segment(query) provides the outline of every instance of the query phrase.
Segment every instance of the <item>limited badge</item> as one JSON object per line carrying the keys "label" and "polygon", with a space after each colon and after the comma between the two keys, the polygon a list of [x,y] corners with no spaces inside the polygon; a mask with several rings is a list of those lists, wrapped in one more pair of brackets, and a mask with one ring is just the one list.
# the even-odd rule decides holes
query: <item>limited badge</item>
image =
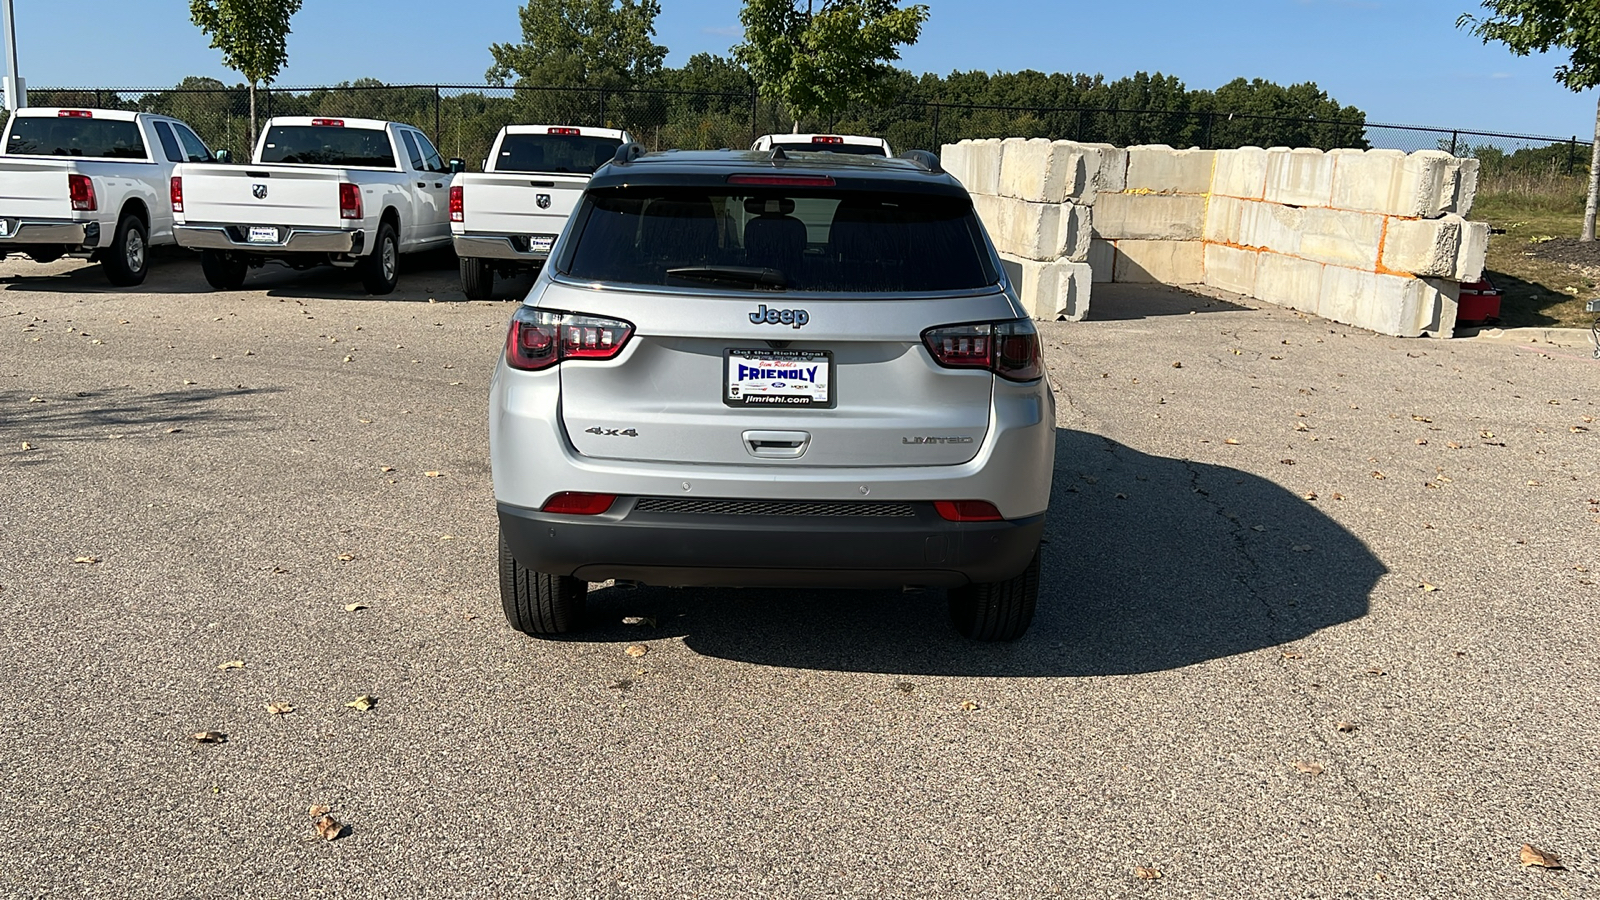
{"label": "limited badge", "polygon": [[251,188],[251,192],[256,199],[265,199],[268,194],[268,186],[265,184],[253,184]]}
{"label": "limited badge", "polygon": [[552,203],[552,195],[541,193],[536,195],[536,202],[538,207],[542,209],[548,209]]}

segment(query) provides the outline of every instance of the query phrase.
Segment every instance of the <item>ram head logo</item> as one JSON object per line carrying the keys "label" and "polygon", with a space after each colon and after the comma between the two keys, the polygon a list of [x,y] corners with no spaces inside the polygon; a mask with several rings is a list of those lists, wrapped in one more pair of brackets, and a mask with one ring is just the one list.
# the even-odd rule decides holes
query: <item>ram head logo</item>
{"label": "ram head logo", "polygon": [[251,188],[252,195],[257,199],[265,199],[268,194],[268,186],[265,184],[253,184]]}
{"label": "ram head logo", "polygon": [[542,209],[548,209],[552,203],[552,196],[549,194],[540,193],[536,195],[536,202],[538,207]]}

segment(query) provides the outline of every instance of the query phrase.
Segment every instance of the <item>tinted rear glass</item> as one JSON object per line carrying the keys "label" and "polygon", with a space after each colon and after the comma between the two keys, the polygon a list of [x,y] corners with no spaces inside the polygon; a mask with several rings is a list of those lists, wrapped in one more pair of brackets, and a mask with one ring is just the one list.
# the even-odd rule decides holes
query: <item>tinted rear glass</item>
{"label": "tinted rear glass", "polygon": [[148,157],[137,122],[129,121],[68,117],[55,118],[22,116],[14,120],[5,152],[12,154],[75,157],[89,157],[144,160]]}
{"label": "tinted rear glass", "polygon": [[260,162],[358,167],[397,168],[387,132],[380,130],[327,126],[274,126],[268,131]]}
{"label": "tinted rear glass", "polygon": [[780,146],[787,151],[814,152],[828,152],[846,154],[875,156],[884,157],[886,154],[883,147],[878,145],[814,142],[807,143],[797,142],[778,142],[776,146]]}
{"label": "tinted rear glass", "polygon": [[623,187],[589,191],[575,223],[574,244],[564,253],[563,272],[578,279],[650,285],[703,286],[710,289],[749,290],[757,285],[740,282],[740,271],[773,270],[779,277],[765,276],[763,289],[859,293],[900,293],[978,289],[999,281],[969,199],[956,197],[867,191],[700,188]]}
{"label": "tinted rear glass", "polygon": [[494,169],[501,172],[535,172],[593,174],[598,167],[611,159],[622,142],[617,138],[538,134],[509,134],[504,138]]}

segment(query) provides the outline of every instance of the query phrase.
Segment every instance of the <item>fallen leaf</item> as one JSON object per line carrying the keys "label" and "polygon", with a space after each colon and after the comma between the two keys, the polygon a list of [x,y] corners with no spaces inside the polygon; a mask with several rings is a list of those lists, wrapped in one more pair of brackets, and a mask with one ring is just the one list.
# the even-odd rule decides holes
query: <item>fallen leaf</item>
{"label": "fallen leaf", "polygon": [[1336,730],[1342,733],[1351,733],[1358,729],[1355,724],[1348,721],[1340,721],[1335,726]]}
{"label": "fallen leaf", "polygon": [[80,564],[91,565],[101,562],[100,558],[92,556],[79,556],[74,559],[74,564]]}
{"label": "fallen leaf", "polygon": [[900,692],[906,694],[912,693],[914,689],[914,684],[911,682],[904,681],[896,683],[896,689]]}
{"label": "fallen leaf", "polygon": [[371,695],[364,694],[349,702],[343,705],[362,711],[366,711],[371,709],[378,703],[377,699]]}
{"label": "fallen leaf", "polygon": [[439,478],[445,475],[440,471],[427,471],[423,474],[429,478]]}
{"label": "fallen leaf", "polygon": [[1302,495],[1302,499],[1309,501],[1313,501],[1319,498],[1316,491],[1310,491]]}
{"label": "fallen leaf", "polygon": [[1315,762],[1303,761],[1296,761],[1293,765],[1300,773],[1310,775],[1319,775],[1324,773],[1324,767]]}
{"label": "fallen leaf", "polygon": [[1582,426],[1570,426],[1569,431],[1574,434],[1587,432],[1590,430]]}
{"label": "fallen leaf", "polygon": [[1436,585],[1426,582],[1422,582],[1419,586],[1423,592],[1435,592],[1439,590]]}
{"label": "fallen leaf", "polygon": [[227,741],[227,734],[217,731],[201,731],[193,734],[191,738],[200,743],[222,743]]}
{"label": "fallen leaf", "polygon": [[972,700],[964,700],[961,704],[961,709],[967,711],[972,711],[980,709],[980,707],[978,703]]}
{"label": "fallen leaf", "polygon": [[21,442],[21,451],[30,451],[34,449],[33,445],[28,442]]}
{"label": "fallen leaf", "polygon": [[1423,416],[1415,414],[1411,416],[1412,420],[1422,423],[1432,423],[1433,419]]}
{"label": "fallen leaf", "polygon": [[1387,674],[1385,670],[1377,667],[1372,667],[1365,670],[1366,675],[1374,677],[1380,677]]}
{"label": "fallen leaf", "polygon": [[1332,500],[1341,500],[1345,499],[1342,493],[1335,492],[1332,496]]}
{"label": "fallen leaf", "polygon": [[1264,532],[1268,529],[1263,525],[1258,525],[1260,524],[1252,526],[1252,530],[1259,532]]}
{"label": "fallen leaf", "polygon": [[285,702],[273,702],[266,704],[265,708],[270,714],[277,715],[282,715],[292,712],[296,709],[291,703]]}
{"label": "fallen leaf", "polygon": [[344,610],[348,612],[353,612],[370,608],[366,605],[358,602],[344,605]]}
{"label": "fallen leaf", "polygon": [[1296,461],[1291,458],[1280,459],[1280,463],[1286,465],[1295,465]]}
{"label": "fallen leaf", "polygon": [[318,836],[327,841],[334,841],[344,833],[345,827],[330,815],[324,814],[314,822]]}
{"label": "fallen leaf", "polygon": [[1463,445],[1457,442],[1450,441],[1446,443],[1447,448],[1452,449],[1462,449]]}
{"label": "fallen leaf", "polygon": [[241,660],[229,660],[217,665],[217,670],[222,670],[241,669],[245,667],[245,663]]}
{"label": "fallen leaf", "polygon": [[1373,478],[1380,480],[1385,480],[1387,476],[1383,472],[1379,471],[1375,471],[1371,473]]}
{"label": "fallen leaf", "polygon": [[172,428],[166,429],[165,433],[172,434],[180,433],[184,430],[181,428],[176,428]]}
{"label": "fallen leaf", "polygon": [[656,619],[652,617],[629,616],[622,619],[623,625],[638,626],[642,626],[651,628],[655,628],[657,624]]}
{"label": "fallen leaf", "polygon": [[386,473],[395,471],[393,466],[381,466],[379,471]]}
{"label": "fallen leaf", "polygon": [[645,645],[641,644],[633,644],[624,649],[625,654],[631,657],[641,657],[645,655],[649,652],[649,648]]}
{"label": "fallen leaf", "polygon": [[28,402],[33,403],[45,403],[44,399],[35,396],[30,398]]}
{"label": "fallen leaf", "polygon": [[1183,368],[1183,364],[1179,361],[1172,362],[1172,368],[1179,369]]}
{"label": "fallen leaf", "polygon": [[1303,422],[1296,422],[1294,429],[1297,432],[1306,432],[1310,430],[1308,425]]}
{"label": "fallen leaf", "polygon": [[1491,439],[1496,436],[1494,432],[1488,430],[1480,431],[1480,437],[1486,439]]}
{"label": "fallen leaf", "polygon": [[1233,438],[1228,438],[1223,442],[1229,445],[1238,445],[1242,442]]}
{"label": "fallen leaf", "polygon": [[1521,864],[1525,867],[1540,867],[1555,870],[1561,870],[1565,868],[1557,855],[1537,848],[1530,844],[1523,844],[1520,853]]}
{"label": "fallen leaf", "polygon": [[1293,545],[1291,549],[1295,552],[1308,552],[1313,548],[1308,544],[1296,544],[1298,545]]}
{"label": "fallen leaf", "polygon": [[1115,493],[1115,499],[1127,499],[1127,495],[1123,493]]}
{"label": "fallen leaf", "polygon": [[1427,439],[1423,438],[1419,438],[1415,440],[1415,444],[1419,446],[1423,446],[1429,443]]}
{"label": "fallen leaf", "polygon": [[1295,651],[1280,651],[1282,660],[1297,660],[1305,658],[1302,653]]}
{"label": "fallen leaf", "polygon": [[1156,868],[1144,866],[1137,866],[1134,870],[1135,877],[1142,880],[1156,880],[1162,878],[1162,873]]}
{"label": "fallen leaf", "polygon": [[331,806],[325,805],[317,804],[309,807],[308,811],[311,818],[316,819],[331,812]]}
{"label": "fallen leaf", "polygon": [[628,689],[632,686],[633,682],[627,679],[618,679],[608,683],[608,688],[614,690],[624,691]]}
{"label": "fallen leaf", "polygon": [[1526,483],[1527,486],[1542,486],[1542,482],[1535,480],[1528,480]]}
{"label": "fallen leaf", "polygon": [[354,555],[350,553],[340,553],[337,558],[340,561],[351,561],[355,559]]}

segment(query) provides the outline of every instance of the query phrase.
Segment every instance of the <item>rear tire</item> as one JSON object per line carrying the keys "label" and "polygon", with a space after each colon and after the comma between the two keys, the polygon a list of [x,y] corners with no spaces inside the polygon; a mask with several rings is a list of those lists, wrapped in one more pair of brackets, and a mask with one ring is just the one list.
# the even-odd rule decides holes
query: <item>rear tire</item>
{"label": "rear tire", "polygon": [[537,572],[522,566],[512,554],[502,532],[498,543],[500,589],[503,608],[509,624],[515,629],[529,635],[557,635],[574,631],[580,626],[585,612],[588,583],[580,579]]}
{"label": "rear tire", "polygon": [[1035,613],[1039,582],[1041,555],[1037,547],[1028,567],[1015,577],[1001,582],[969,585],[948,591],[948,600],[952,625],[964,636],[981,641],[1012,641],[1022,636],[1030,625]]}
{"label": "rear tire", "polygon": [[463,292],[469,300],[487,300],[492,297],[493,291],[494,272],[488,260],[462,257],[459,261],[460,267],[460,278]]}
{"label": "rear tire", "polygon": [[133,286],[142,283],[146,276],[149,250],[147,229],[141,219],[133,215],[125,215],[119,220],[111,245],[103,249],[101,259],[104,272],[109,282],[115,286]]}
{"label": "rear tire", "polygon": [[386,220],[380,224],[371,254],[361,259],[357,266],[366,292],[373,295],[385,295],[394,291],[398,282],[399,250],[394,226]]}
{"label": "rear tire", "polygon": [[243,257],[222,250],[204,249],[201,253],[201,268],[207,282],[214,290],[233,291],[241,288],[245,280],[248,268],[248,261]]}

